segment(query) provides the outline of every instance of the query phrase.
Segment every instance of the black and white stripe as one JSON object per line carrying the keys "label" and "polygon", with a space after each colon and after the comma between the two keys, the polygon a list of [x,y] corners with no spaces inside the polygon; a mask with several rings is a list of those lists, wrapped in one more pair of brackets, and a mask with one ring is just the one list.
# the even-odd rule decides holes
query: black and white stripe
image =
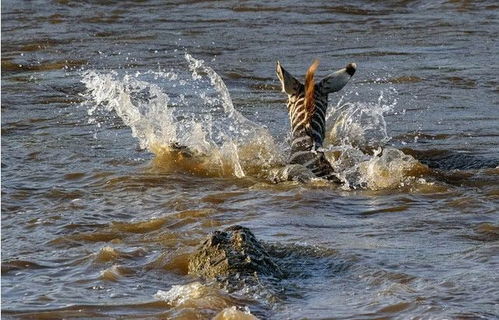
{"label": "black and white stripe", "polygon": [[299,164],[306,167],[319,177],[331,180],[338,180],[331,165],[321,150],[324,141],[326,125],[326,117],[328,94],[340,90],[348,81],[354,73],[356,68],[356,64],[350,64],[345,68],[334,73],[325,78],[317,84],[314,84],[313,105],[312,111],[307,110],[305,102],[305,86],[298,81],[290,74],[278,63],[277,66],[277,74],[281,82],[283,90],[288,94],[288,101],[287,105],[291,126],[292,137],[291,146],[291,154],[289,160],[289,164]]}
{"label": "black and white stripe", "polygon": [[329,179],[334,179],[333,169],[325,157],[324,153],[318,149],[322,147],[325,134],[325,117],[327,106],[327,101],[320,97],[320,93],[316,91],[314,95],[314,114],[309,117],[305,105],[304,92],[299,92],[289,97],[288,106],[288,111],[291,124],[292,137],[291,146],[291,154],[289,160],[289,164],[300,164],[306,167],[310,170],[318,177]]}

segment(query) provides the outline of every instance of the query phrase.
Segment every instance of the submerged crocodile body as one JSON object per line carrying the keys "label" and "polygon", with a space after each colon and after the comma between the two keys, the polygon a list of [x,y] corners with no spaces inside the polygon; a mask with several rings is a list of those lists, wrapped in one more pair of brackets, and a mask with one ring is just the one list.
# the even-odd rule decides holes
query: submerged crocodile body
{"label": "submerged crocodile body", "polygon": [[236,225],[229,227],[222,231],[215,231],[205,240],[189,260],[188,269],[190,274],[209,279],[221,279],[230,281],[234,280],[238,281],[243,278],[257,280],[263,276],[279,278],[283,276],[283,273],[279,267],[273,260],[265,248],[248,228]]}

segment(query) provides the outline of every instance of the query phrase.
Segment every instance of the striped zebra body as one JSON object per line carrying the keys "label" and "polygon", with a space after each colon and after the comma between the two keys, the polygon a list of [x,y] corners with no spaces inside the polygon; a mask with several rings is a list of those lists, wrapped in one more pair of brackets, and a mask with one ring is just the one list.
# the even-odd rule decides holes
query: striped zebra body
{"label": "striped zebra body", "polygon": [[291,154],[289,160],[289,164],[300,164],[306,167],[314,173],[318,177],[334,179],[332,175],[333,169],[324,154],[321,150],[325,134],[325,117],[327,105],[327,101],[319,99],[315,99],[315,112],[309,121],[307,120],[306,113],[306,109],[304,103],[304,97],[289,98],[288,109],[291,125],[292,134],[291,149]]}
{"label": "striped zebra body", "polygon": [[339,182],[338,178],[335,176],[333,168],[322,151],[322,148],[325,135],[328,93],[340,90],[348,81],[355,71],[355,64],[350,64],[344,69],[337,71],[316,84],[314,83],[313,78],[318,62],[314,62],[307,72],[305,86],[293,77],[277,63],[277,74],[281,82],[283,89],[288,95],[288,101],[287,106],[292,130],[291,153],[288,163],[303,165],[312,172],[315,176]]}

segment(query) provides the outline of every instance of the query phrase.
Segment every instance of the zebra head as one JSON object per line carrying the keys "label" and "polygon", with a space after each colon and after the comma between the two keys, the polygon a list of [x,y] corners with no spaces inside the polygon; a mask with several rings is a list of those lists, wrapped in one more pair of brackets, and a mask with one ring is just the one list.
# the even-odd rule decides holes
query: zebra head
{"label": "zebra head", "polygon": [[314,75],[319,63],[316,59],[309,68],[306,74],[304,85],[283,68],[279,62],[277,62],[276,72],[282,86],[282,91],[288,95],[288,99],[287,106],[291,124],[293,144],[291,149],[312,150],[322,147],[325,133],[325,119],[327,106],[328,94],[341,90],[347,83],[356,71],[356,63],[350,63],[344,68],[339,70],[327,76],[316,84],[314,81]]}

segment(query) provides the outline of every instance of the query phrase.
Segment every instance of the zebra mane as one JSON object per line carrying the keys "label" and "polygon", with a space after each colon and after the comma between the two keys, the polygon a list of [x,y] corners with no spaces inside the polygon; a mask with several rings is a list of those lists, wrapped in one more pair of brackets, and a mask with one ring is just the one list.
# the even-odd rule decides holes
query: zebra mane
{"label": "zebra mane", "polygon": [[307,71],[305,79],[305,99],[306,119],[307,119],[306,123],[309,123],[310,119],[315,111],[314,98],[314,89],[315,85],[314,80],[314,75],[319,65],[319,60],[315,59]]}

